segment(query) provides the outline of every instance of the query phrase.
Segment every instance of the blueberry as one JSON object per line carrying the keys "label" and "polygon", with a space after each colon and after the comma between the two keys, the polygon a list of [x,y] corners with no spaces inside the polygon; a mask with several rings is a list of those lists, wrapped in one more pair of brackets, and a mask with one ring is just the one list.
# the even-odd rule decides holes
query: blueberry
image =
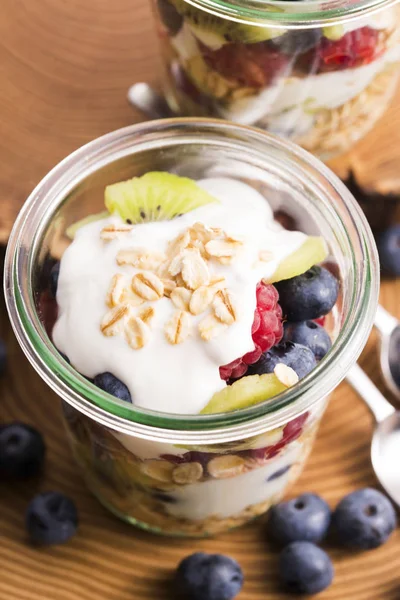
{"label": "blueberry", "polygon": [[377,239],[377,244],[382,268],[389,273],[395,275],[400,275],[400,225],[393,225],[384,231]]}
{"label": "blueberry", "polygon": [[279,503],[271,508],[270,513],[270,518],[268,524],[268,531],[275,541],[282,545],[297,541],[319,542],[324,538],[328,530],[331,519],[331,511],[329,505],[321,498],[317,495],[312,493],[305,493],[298,497],[288,501]]}
{"label": "blueberry", "polygon": [[106,372],[96,375],[93,381],[94,385],[114,396],[118,398],[127,402],[132,402],[130,393],[126,385],[112,374],[108,372]]}
{"label": "blueberry", "polygon": [[49,285],[50,291],[53,297],[56,298],[58,283],[60,268],[60,264],[58,261],[52,268],[50,272],[49,281]]}
{"label": "blueberry", "polygon": [[283,341],[290,341],[308,347],[313,353],[317,360],[321,360],[327,353],[331,347],[332,343],[329,335],[325,329],[320,325],[310,320],[306,321],[294,322],[286,322],[284,325],[284,330]]}
{"label": "blueberry", "polygon": [[6,345],[4,341],[0,339],[0,375],[4,373],[5,371],[7,359],[7,350]]}
{"label": "blueberry", "polygon": [[338,505],[333,515],[333,524],[340,542],[349,547],[361,549],[372,549],[384,544],[396,527],[396,513],[390,501],[380,492],[371,488],[365,488],[354,492],[346,496]]}
{"label": "blueberry", "polygon": [[320,592],[327,588],[332,582],[334,574],[333,565],[328,555],[321,549],[312,543],[304,541],[298,541],[290,544],[282,551],[279,561],[279,571],[280,577],[286,588],[293,593],[300,594],[315,594]]}
{"label": "blueberry", "polygon": [[177,570],[176,579],[179,590],[187,597],[193,600],[231,600],[238,594],[242,587],[243,583],[243,573],[238,563],[230,557],[219,554],[208,554],[199,552],[191,555],[184,559],[179,565]]}
{"label": "blueberry", "polygon": [[337,300],[339,289],[339,285],[337,279],[325,268],[318,266],[314,266],[303,274],[290,279],[281,281],[274,284],[279,293],[279,304],[281,305],[284,316],[290,321],[302,321],[315,319],[330,312]]}
{"label": "blueberry", "polygon": [[0,475],[6,477],[22,478],[27,478],[36,474],[41,470],[44,460],[46,448],[41,434],[35,429],[27,425],[17,422],[6,425],[0,425]]}
{"label": "blueberry", "polygon": [[300,379],[304,378],[317,364],[314,355],[310,349],[302,345],[291,342],[284,342],[275,346],[263,354],[259,360],[248,368],[246,375],[261,375],[265,373],[272,373],[278,363],[282,363],[292,368],[297,374]]}
{"label": "blueberry", "polygon": [[267,478],[267,481],[272,481],[281,477],[287,473],[291,468],[292,465],[288,465],[286,466],[281,468],[276,471]]}
{"label": "blueberry", "polygon": [[180,31],[183,24],[183,18],[176,9],[172,3],[167,0],[157,0],[157,4],[159,13],[162,21],[165,26],[173,37]]}
{"label": "blueberry", "polygon": [[304,29],[296,31],[297,30],[288,31],[282,35],[275,38],[270,42],[275,46],[278,47],[281,52],[288,55],[298,55],[306,52],[318,45],[322,36],[322,29],[318,28],[312,29]]}
{"label": "blueberry", "polygon": [[77,510],[73,501],[64,495],[58,492],[46,492],[37,495],[33,498],[28,507],[26,513],[26,526],[31,540],[35,543],[45,545],[64,543],[75,534],[78,524],[78,515]]}

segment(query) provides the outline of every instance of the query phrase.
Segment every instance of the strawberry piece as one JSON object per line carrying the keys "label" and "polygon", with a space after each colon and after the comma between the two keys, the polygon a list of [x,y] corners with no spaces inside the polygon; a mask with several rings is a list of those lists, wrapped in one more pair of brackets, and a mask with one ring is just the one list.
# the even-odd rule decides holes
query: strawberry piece
{"label": "strawberry piece", "polygon": [[378,44],[379,38],[379,31],[370,27],[362,27],[362,28],[348,32],[341,39],[334,41],[323,37],[319,49],[319,55],[326,67],[337,70],[346,69],[368,64],[377,58],[382,52]]}

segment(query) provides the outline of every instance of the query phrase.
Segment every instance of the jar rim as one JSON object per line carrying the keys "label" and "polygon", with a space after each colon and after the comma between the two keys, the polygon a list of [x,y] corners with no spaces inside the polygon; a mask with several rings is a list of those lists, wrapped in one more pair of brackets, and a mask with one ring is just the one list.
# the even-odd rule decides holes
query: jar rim
{"label": "jar rim", "polygon": [[263,27],[297,29],[312,28],[337,25],[370,15],[397,4],[399,0],[266,0],[183,0],[194,7],[207,12],[223,19],[227,19],[248,25]]}
{"label": "jar rim", "polygon": [[[50,171],[32,192],[22,208],[11,233],[5,259],[4,282],[6,305],[15,334],[27,358],[46,383],[65,401],[81,412],[109,428],[140,437],[162,441],[196,443],[214,443],[252,436],[269,428],[276,427],[304,412],[333,390],[344,377],[346,372],[357,359],[367,341],[377,306],[379,289],[379,272],[376,248],[370,228],[359,206],[342,182],[320,161],[292,143],[254,128],[210,119],[183,118],[179,119],[167,119],[134,125],[106,134],[75,151]],[[241,410],[214,415],[177,415],[141,409],[117,400],[88,381],[63,360],[45,331],[35,307],[31,277],[34,262],[42,236],[56,210],[76,185],[104,166],[133,153],[133,148],[148,148],[151,140],[156,149],[175,139],[182,143],[192,140],[194,130],[201,139],[201,143],[227,136],[229,143],[248,147],[249,152],[258,147],[265,153],[280,152],[292,162],[291,173],[296,160],[310,179],[312,173],[321,193],[338,194],[355,226],[363,259],[359,264],[355,261],[353,246],[347,241],[352,252],[354,272],[354,287],[347,317],[329,354],[309,375],[293,388],[275,398]],[[328,368],[335,373],[328,379],[326,375]],[[343,236],[349,237],[343,222]]]}

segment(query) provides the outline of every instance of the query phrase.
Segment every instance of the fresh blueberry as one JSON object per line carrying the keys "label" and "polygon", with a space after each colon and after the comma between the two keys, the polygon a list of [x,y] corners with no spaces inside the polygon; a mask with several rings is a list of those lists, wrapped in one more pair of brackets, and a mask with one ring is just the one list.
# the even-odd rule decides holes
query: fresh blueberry
{"label": "fresh blueberry", "polygon": [[44,460],[46,450],[42,435],[35,429],[27,425],[17,422],[6,425],[0,425],[0,473],[1,477],[27,478],[36,474],[41,470]]}
{"label": "fresh blueberry", "polygon": [[230,557],[219,554],[208,554],[199,552],[191,555],[184,559],[178,566],[176,577],[177,585],[180,591],[188,598],[192,600],[231,600],[238,594],[242,587],[243,583],[243,573],[238,563]]}
{"label": "fresh blueberry", "polygon": [[318,28],[313,29],[291,30],[271,40],[271,44],[279,48],[280,51],[288,55],[296,55],[304,53],[310,50],[319,44],[322,36],[322,29]]}
{"label": "fresh blueberry", "polygon": [[7,359],[7,350],[6,345],[4,341],[0,339],[0,375],[4,373],[5,371]]}
{"label": "fresh blueberry", "polygon": [[272,373],[278,363],[282,363],[292,368],[297,374],[300,380],[314,369],[317,363],[313,353],[310,349],[302,345],[291,342],[284,342],[275,346],[261,356],[259,360],[248,368],[246,375],[261,375],[265,373]]}
{"label": "fresh blueberry", "polygon": [[327,353],[331,347],[332,343],[329,335],[325,329],[320,325],[310,320],[306,321],[294,322],[286,322],[284,325],[284,330],[283,341],[290,341],[308,347],[313,353],[317,360],[321,360]]}
{"label": "fresh blueberry", "polygon": [[328,530],[331,519],[331,511],[329,506],[322,498],[315,494],[307,493],[288,501],[279,503],[270,509],[269,532],[276,542],[283,545],[296,541],[300,541],[319,542],[324,538]]}
{"label": "fresh blueberry", "polygon": [[365,488],[354,492],[346,496],[338,505],[333,515],[333,524],[339,540],[346,546],[361,549],[372,549],[384,544],[396,527],[396,513],[389,499],[378,491],[371,488]]}
{"label": "fresh blueberry", "polygon": [[60,264],[58,261],[52,268],[50,272],[49,285],[50,291],[53,297],[56,298],[60,268]]}
{"label": "fresh blueberry", "polygon": [[130,393],[126,385],[112,374],[108,372],[106,372],[96,375],[93,381],[94,385],[114,396],[118,398],[127,402],[132,402]]}
{"label": "fresh blueberry", "polygon": [[393,225],[384,231],[377,239],[377,243],[381,264],[383,269],[393,275],[400,275],[400,225]]}
{"label": "fresh blueberry", "polygon": [[290,279],[281,281],[274,284],[279,293],[279,304],[281,305],[284,316],[290,321],[302,321],[315,319],[330,312],[337,300],[339,289],[339,285],[337,279],[325,268],[319,266],[315,266],[302,274]]}
{"label": "fresh blueberry", "polygon": [[33,542],[41,545],[60,544],[65,542],[75,534],[78,524],[78,515],[77,510],[73,501],[64,495],[58,492],[46,492],[37,495],[33,498],[28,507],[26,513],[26,526],[30,537]]}
{"label": "fresh blueberry", "polygon": [[332,583],[334,572],[332,563],[328,555],[321,549],[312,543],[304,541],[298,541],[292,543],[285,547],[280,556],[279,563],[279,571],[280,577],[285,586],[290,592],[298,594],[316,594],[324,590]]}
{"label": "fresh blueberry", "polygon": [[183,18],[172,3],[167,0],[157,0],[157,4],[159,13],[162,21],[165,26],[173,37],[180,31],[183,24]]}

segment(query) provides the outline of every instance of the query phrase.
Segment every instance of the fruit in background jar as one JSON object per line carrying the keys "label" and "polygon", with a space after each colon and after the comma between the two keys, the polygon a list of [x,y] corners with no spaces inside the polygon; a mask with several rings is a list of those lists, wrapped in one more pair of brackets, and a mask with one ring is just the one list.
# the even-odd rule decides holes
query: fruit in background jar
{"label": "fruit in background jar", "polygon": [[199,91],[197,95],[209,96],[213,98],[224,99],[230,96],[231,92],[236,88],[236,83],[222,76],[221,74],[214,70],[207,64],[202,55],[197,54],[186,61],[184,68],[188,77],[191,79],[193,85],[197,87]]}
{"label": "fruit in background jar", "polygon": [[296,55],[301,54],[310,50],[318,45],[322,36],[322,29],[318,28],[313,29],[306,29],[299,31],[295,30],[291,30],[285,33],[281,36],[273,40],[271,44],[275,45],[282,52],[288,55]]}
{"label": "fruit in background jar", "polygon": [[208,554],[199,552],[186,557],[178,566],[176,574],[176,584],[179,590],[184,596],[193,600],[233,600],[237,595],[241,589],[243,584],[243,573],[238,563],[233,559],[227,556],[220,554]]}
{"label": "fruit in background jar", "polygon": [[395,275],[400,275],[400,225],[393,225],[380,234],[377,239],[377,245],[382,268],[389,273]]}
{"label": "fruit in background jar", "polygon": [[48,545],[65,543],[69,539],[76,533],[78,522],[78,514],[75,505],[71,499],[58,492],[46,492],[36,495],[29,505],[26,514],[26,526],[32,542],[42,545]]}
{"label": "fruit in background jar", "polygon": [[22,423],[14,422],[15,423],[5,424],[0,426],[0,474],[1,478],[13,478],[24,479],[35,475],[40,472],[43,466],[46,450],[45,444],[42,436],[37,430],[32,427]]}
{"label": "fruit in background jar", "polygon": [[264,43],[253,44],[239,43],[224,46],[218,50],[213,50],[200,43],[203,58],[208,66],[228,80],[233,81],[242,86],[253,88],[262,88],[272,83],[285,69],[288,64],[288,57],[275,48]]}
{"label": "fruit in background jar", "polygon": [[367,26],[346,33],[338,40],[327,39],[326,37],[322,39],[318,52],[325,66],[335,69],[340,68],[344,69],[356,67],[370,63],[380,55],[382,51],[379,44],[379,38],[380,34],[379,30]]}
{"label": "fruit in background jar", "polygon": [[283,280],[291,279],[306,272],[312,267],[325,260],[328,254],[326,243],[322,237],[309,236],[298,250],[292,253],[279,264],[273,276],[269,279],[269,283],[281,282]]}
{"label": "fruit in background jar", "polygon": [[343,25],[336,25],[332,26],[329,26],[323,27],[322,31],[325,38],[336,41],[343,37],[343,36],[345,32]]}
{"label": "fruit in background jar", "polygon": [[193,180],[166,172],[150,172],[140,177],[135,177],[129,180],[120,182],[107,186],[105,190],[105,205],[110,213],[116,213],[123,219],[131,223],[140,223],[152,221],[170,220],[201,206],[218,201],[208,193],[199,187]]}
{"label": "fruit in background jar", "polygon": [[394,530],[397,522],[396,513],[392,504],[386,496],[373,488],[365,488],[354,492],[343,498],[336,508],[333,515],[333,524],[339,541],[346,546],[357,549],[372,549],[384,544]]}
{"label": "fruit in background jar", "polygon": [[282,552],[279,561],[279,571],[280,577],[284,585],[290,592],[298,594],[316,594],[324,590],[332,583],[334,572],[332,563],[328,555],[321,549],[312,543],[303,541],[290,543]]}
{"label": "fruit in background jar", "polygon": [[230,42],[241,42],[248,44],[265,41],[276,37],[282,34],[282,29],[278,28],[272,28],[247,25],[221,18],[204,11],[197,9],[184,0],[170,0],[180,14],[184,17],[185,21],[196,28],[204,31],[204,35],[211,33],[221,38],[221,44],[226,44]]}
{"label": "fruit in background jar", "polygon": [[252,328],[252,335],[255,346],[255,349],[247,354],[231,363],[220,368],[220,374],[222,379],[226,380],[241,378],[247,371],[248,365],[255,363],[259,360],[263,352],[267,351],[281,340],[283,334],[282,315],[282,310],[278,303],[279,296],[274,286],[260,282],[257,286],[256,290],[257,306],[255,312]]}
{"label": "fruit in background jar", "polygon": [[275,346],[261,356],[258,362],[248,367],[248,375],[262,375],[268,373],[273,373],[276,366],[281,363],[286,365],[295,371],[300,380],[314,369],[317,363],[313,352],[305,346],[291,342],[284,342]]}
{"label": "fruit in background jar", "polygon": [[169,32],[173,36],[177,34],[181,28],[183,23],[183,17],[178,12],[172,3],[167,0],[157,0],[157,6],[160,17],[164,25]]}
{"label": "fruit in background jar", "polygon": [[326,330],[320,325],[314,321],[308,320],[309,321],[293,322],[288,322],[284,323],[284,330],[283,341],[288,342],[293,342],[305,346],[311,350],[317,360],[321,360],[328,352],[332,345],[330,337]]}
{"label": "fruit in background jar", "polygon": [[284,315],[291,321],[299,321],[312,320],[329,313],[335,304],[338,296],[339,288],[339,284],[336,278],[325,268],[318,266],[314,266],[302,274],[287,280],[274,283],[279,293],[279,301]]}
{"label": "fruit in background jar", "polygon": [[235,382],[231,385],[214,394],[210,401],[201,412],[201,414],[210,414],[227,412],[249,407],[271,398],[287,390],[289,386],[282,383],[274,373],[269,374],[248,376]]}
{"label": "fruit in background jar", "polygon": [[131,396],[129,390],[125,384],[112,374],[108,372],[104,372],[95,376],[93,383],[98,387],[104,391],[116,397],[121,400],[128,402],[132,402]]}
{"label": "fruit in background jar", "polygon": [[319,542],[326,536],[331,522],[331,511],[327,502],[317,495],[312,493],[305,493],[298,497],[285,502],[282,502],[272,507],[270,511],[270,517],[268,523],[268,531],[276,542],[283,546],[292,542],[298,541]]}

